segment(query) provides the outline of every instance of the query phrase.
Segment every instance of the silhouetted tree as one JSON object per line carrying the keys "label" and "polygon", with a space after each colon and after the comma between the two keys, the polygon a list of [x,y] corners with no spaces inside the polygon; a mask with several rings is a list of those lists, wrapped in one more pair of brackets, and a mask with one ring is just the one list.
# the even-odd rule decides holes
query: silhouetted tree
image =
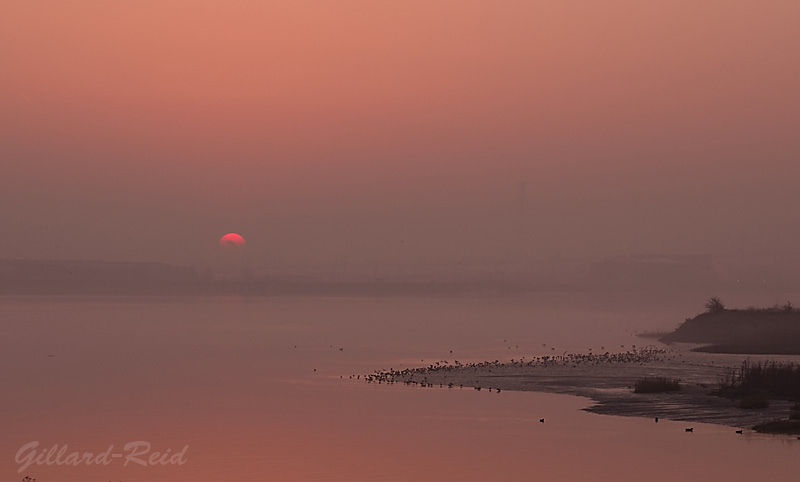
{"label": "silhouetted tree", "polygon": [[719,297],[713,296],[706,302],[705,306],[707,313],[713,313],[720,312],[726,310],[724,305]]}

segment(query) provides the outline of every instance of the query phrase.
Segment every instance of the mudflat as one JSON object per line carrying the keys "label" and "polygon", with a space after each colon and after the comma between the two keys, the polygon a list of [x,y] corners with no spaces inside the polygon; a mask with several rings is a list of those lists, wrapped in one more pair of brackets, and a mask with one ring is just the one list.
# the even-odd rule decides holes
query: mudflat
{"label": "mudflat", "polygon": [[[747,429],[770,420],[785,419],[790,411],[790,402],[783,400],[772,400],[768,408],[758,409],[741,409],[735,400],[714,395],[723,374],[740,366],[743,360],[739,355],[711,354],[692,352],[692,345],[665,348],[651,347],[637,349],[622,353],[578,354],[524,358],[507,362],[493,361],[470,363],[443,360],[429,366],[402,370],[378,371],[365,377],[370,383],[401,383],[411,386],[434,389],[475,389],[500,397],[505,390],[547,392],[587,397],[595,402],[584,410],[601,414],[644,417],[718,424]],[[635,381],[646,377],[664,377],[680,380],[681,389],[676,392],[638,394],[633,392]]]}

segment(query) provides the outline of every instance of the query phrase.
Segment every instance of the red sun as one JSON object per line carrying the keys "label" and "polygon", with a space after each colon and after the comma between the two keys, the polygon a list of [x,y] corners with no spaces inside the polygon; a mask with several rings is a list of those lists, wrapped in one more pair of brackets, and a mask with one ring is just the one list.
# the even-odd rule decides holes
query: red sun
{"label": "red sun", "polygon": [[236,233],[228,233],[221,237],[219,241],[220,248],[236,248],[240,249],[246,247],[246,242],[244,238],[240,235]]}

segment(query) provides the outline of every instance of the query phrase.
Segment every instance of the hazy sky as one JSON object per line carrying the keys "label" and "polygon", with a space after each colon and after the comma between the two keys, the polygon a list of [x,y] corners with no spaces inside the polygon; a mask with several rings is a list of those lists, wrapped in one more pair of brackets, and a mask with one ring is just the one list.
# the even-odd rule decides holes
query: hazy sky
{"label": "hazy sky", "polygon": [[[231,230],[244,235],[255,264],[326,263],[343,259],[416,261],[500,258],[516,255],[523,240],[530,256],[599,256],[630,253],[795,253],[800,239],[800,28],[800,3],[795,0],[579,1],[374,1],[138,0],[134,2],[3,0],[0,9],[0,258],[94,258],[203,264],[215,254],[218,237]],[[526,183],[525,209],[520,208],[519,183]]]}

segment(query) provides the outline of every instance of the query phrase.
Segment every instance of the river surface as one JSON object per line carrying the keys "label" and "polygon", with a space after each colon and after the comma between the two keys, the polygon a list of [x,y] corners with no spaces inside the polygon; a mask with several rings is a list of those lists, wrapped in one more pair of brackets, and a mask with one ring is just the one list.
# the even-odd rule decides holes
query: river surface
{"label": "river surface", "polygon": [[[435,299],[184,297],[142,298],[0,297],[0,481],[17,481],[28,475],[39,482],[174,481],[427,481],[746,480],[795,481],[800,467],[800,441],[793,437],[735,433],[727,426],[694,423],[690,434],[686,423],[594,414],[581,410],[591,404],[589,399],[555,394],[426,388],[364,383],[358,376],[379,369],[419,366],[440,361],[507,360],[552,353],[624,350],[653,342],[634,336],[639,331],[668,330],[703,308],[703,296],[611,295],[564,293],[534,295],[525,298]],[[728,297],[740,305],[782,302],[785,295],[738,295]],[[64,464],[71,452],[109,455],[99,464]],[[53,447],[65,451],[60,465],[44,456]]]}

